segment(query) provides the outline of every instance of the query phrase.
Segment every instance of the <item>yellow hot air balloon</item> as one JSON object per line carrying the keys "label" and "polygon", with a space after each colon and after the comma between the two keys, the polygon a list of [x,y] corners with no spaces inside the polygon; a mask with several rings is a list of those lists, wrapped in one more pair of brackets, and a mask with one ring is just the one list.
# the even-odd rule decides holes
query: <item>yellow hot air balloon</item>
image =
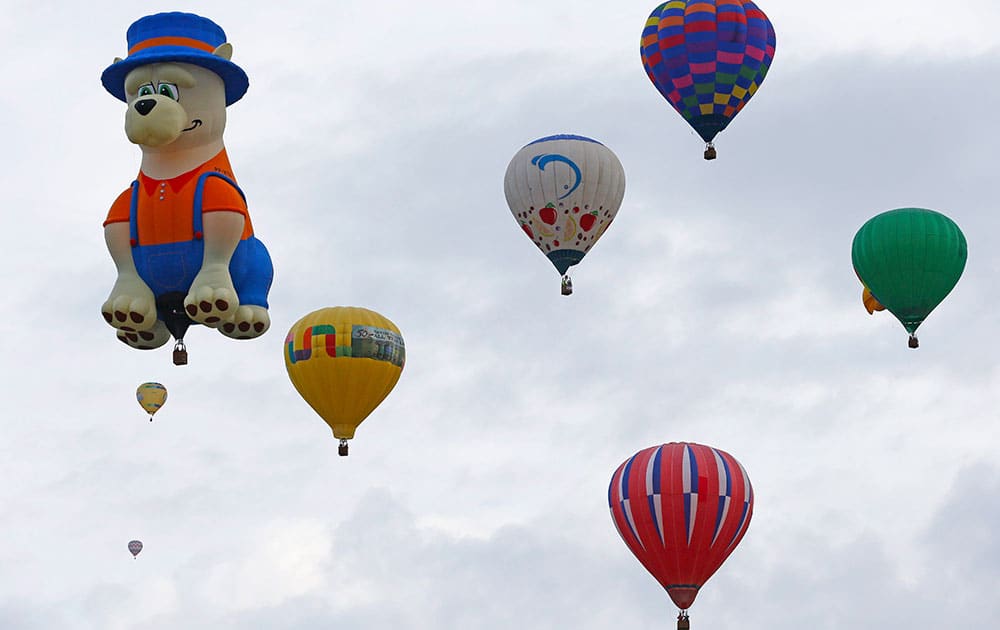
{"label": "yellow hot air balloon", "polygon": [[160,409],[167,399],[167,390],[162,384],[155,382],[146,382],[137,387],[136,393],[137,399],[140,405],[146,412],[150,414],[150,422],[152,422],[154,414]]}
{"label": "yellow hot air balloon", "polygon": [[336,438],[340,439],[339,455],[348,455],[347,440],[352,439],[358,426],[381,402],[397,383],[405,362],[404,340],[395,324],[377,312],[358,307],[331,307],[317,310],[307,315],[294,324],[286,337],[284,351],[285,364],[291,381],[299,393],[331,428]]}

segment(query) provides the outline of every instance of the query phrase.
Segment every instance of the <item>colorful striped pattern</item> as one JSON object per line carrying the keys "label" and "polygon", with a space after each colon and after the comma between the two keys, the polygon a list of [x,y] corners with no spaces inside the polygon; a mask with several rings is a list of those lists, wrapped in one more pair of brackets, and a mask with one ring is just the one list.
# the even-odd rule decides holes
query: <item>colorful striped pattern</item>
{"label": "colorful striped pattern", "polygon": [[334,324],[322,324],[305,328],[301,340],[301,347],[296,347],[296,334],[291,330],[286,337],[285,343],[288,362],[293,365],[301,361],[308,360],[314,356],[332,358],[346,357],[365,358],[383,361],[402,367],[405,360],[405,347],[401,335],[392,331],[372,326],[352,325],[350,335],[342,334],[339,339]]}
{"label": "colorful striped pattern", "polygon": [[699,589],[727,558],[745,534],[753,512],[753,492],[746,472],[735,458],[721,450],[693,443],[670,443],[641,450],[623,463],[614,473],[609,488],[609,505],[614,523],[625,543],[646,569],[659,581],[679,608],[686,609],[693,603]]}
{"label": "colorful striped pattern", "polygon": [[660,92],[706,142],[710,142],[748,102],[764,80],[775,51],[775,31],[766,16],[751,0],[672,0],[660,5],[652,12],[643,30],[640,50],[643,65],[650,79]]}

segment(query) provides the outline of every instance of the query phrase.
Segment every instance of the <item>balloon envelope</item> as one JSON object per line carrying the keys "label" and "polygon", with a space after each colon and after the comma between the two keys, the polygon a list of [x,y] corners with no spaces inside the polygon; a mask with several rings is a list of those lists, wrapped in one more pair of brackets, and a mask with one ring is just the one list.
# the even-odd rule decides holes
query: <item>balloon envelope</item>
{"label": "balloon envelope", "polygon": [[128,543],[128,549],[133,556],[135,557],[139,554],[143,547],[143,543],[137,540],[133,540]]}
{"label": "balloon envelope", "polygon": [[285,363],[290,379],[298,392],[327,423],[337,438],[352,439],[358,425],[375,409],[394,387],[400,376],[405,362],[405,346],[400,332],[393,322],[376,312],[360,307],[332,307],[317,310],[307,315],[294,324],[286,337],[284,352]]}
{"label": "balloon envelope", "polygon": [[671,0],[656,7],[649,17],[642,33],[640,52],[644,69],[659,92],[704,140],[709,142],[730,123],[757,91],[766,76],[775,52],[775,32],[766,15],[751,0]]}
{"label": "balloon envelope", "polygon": [[724,451],[703,445],[682,442],[665,444],[644,449],[625,461],[615,472],[610,483],[608,500],[613,520],[623,540],[640,562],[662,585],[679,608],[686,609],[692,604],[700,588],[730,555],[745,534],[753,512],[753,491],[747,474],[737,460]]}
{"label": "balloon envelope", "polygon": [[948,217],[933,210],[918,208],[901,208],[879,214],[865,223],[855,235],[852,246],[852,262],[856,273],[875,300],[896,316],[909,333],[913,333],[936,306],[947,296],[957,283],[964,269],[967,258],[967,242],[959,227]]}
{"label": "balloon envelope", "polygon": [[136,391],[137,401],[144,410],[152,416],[160,409],[165,402],[167,397],[167,390],[162,384],[155,382],[148,382],[140,385]]}
{"label": "balloon envelope", "polygon": [[548,258],[560,274],[565,274],[569,267],[578,264],[608,228],[620,208],[625,188],[625,175],[621,163],[612,151],[596,140],[576,135],[553,135],[535,140],[518,151],[509,163],[504,180],[505,196],[511,211],[523,231]]}

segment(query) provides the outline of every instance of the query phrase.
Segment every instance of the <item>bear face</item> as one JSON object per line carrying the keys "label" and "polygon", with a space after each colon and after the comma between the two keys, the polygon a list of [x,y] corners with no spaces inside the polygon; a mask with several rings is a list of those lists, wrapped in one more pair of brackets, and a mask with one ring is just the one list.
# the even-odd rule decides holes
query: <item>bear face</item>
{"label": "bear face", "polygon": [[139,66],[127,74],[125,81],[125,90],[128,104],[125,121],[125,132],[130,141],[147,149],[183,150],[217,142],[222,139],[226,121],[226,102],[224,81],[212,71],[193,64],[170,62]]}

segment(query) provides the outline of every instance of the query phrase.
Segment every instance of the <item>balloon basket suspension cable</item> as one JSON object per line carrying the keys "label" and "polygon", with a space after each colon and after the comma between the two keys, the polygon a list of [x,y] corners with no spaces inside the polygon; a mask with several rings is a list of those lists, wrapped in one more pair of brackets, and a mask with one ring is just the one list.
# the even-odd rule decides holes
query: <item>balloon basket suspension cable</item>
{"label": "balloon basket suspension cable", "polygon": [[908,344],[909,348],[914,349],[919,348],[919,342],[915,334],[911,333],[909,337]]}
{"label": "balloon basket suspension cable", "polygon": [[149,421],[152,422],[153,420],[153,416],[154,415],[150,414]]}
{"label": "balloon basket suspension cable", "polygon": [[708,142],[705,149],[704,154],[704,160],[714,160],[717,156],[717,152],[712,142]]}
{"label": "balloon basket suspension cable", "polygon": [[347,439],[341,438],[338,449],[338,454],[341,456],[347,456],[349,452]]}
{"label": "balloon basket suspension cable", "polygon": [[188,361],[187,351],[183,339],[188,327],[193,323],[186,314],[184,305],[185,293],[175,291],[164,294],[156,298],[156,304],[158,311],[162,316],[165,326],[176,341],[173,352],[173,365],[186,365]]}
{"label": "balloon basket suspension cable", "polygon": [[680,610],[678,614],[677,621],[677,630],[689,630],[690,626],[690,623],[687,611],[685,610]]}
{"label": "balloon basket suspension cable", "polygon": [[561,281],[561,294],[565,296],[571,295],[573,291],[572,282],[571,278],[567,275],[563,275]]}

